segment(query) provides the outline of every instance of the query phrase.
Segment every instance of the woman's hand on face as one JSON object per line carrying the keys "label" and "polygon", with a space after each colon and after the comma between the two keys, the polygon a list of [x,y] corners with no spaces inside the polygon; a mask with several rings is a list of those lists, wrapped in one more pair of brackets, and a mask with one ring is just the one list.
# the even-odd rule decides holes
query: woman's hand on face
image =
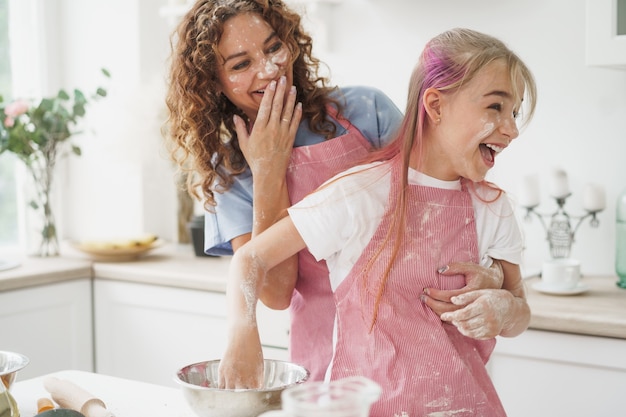
{"label": "woman's hand on face", "polygon": [[253,174],[261,172],[265,175],[269,173],[282,171],[281,176],[286,172],[297,130],[302,116],[301,103],[296,104],[296,90],[293,85],[288,89],[286,83],[286,79],[283,75],[278,82],[272,81],[265,90],[256,119],[250,134],[244,121],[238,116],[234,116],[235,127],[242,152]]}
{"label": "woman's hand on face", "polygon": [[257,327],[246,326],[233,332],[236,336],[234,340],[231,339],[223,358],[221,359],[218,372],[219,376],[218,384],[220,389],[242,389],[261,388],[263,384],[264,365],[261,345]]}
{"label": "woman's hand on face", "polygon": [[515,298],[512,293],[506,290],[498,289],[484,289],[469,292],[453,297],[451,301],[461,309],[455,311],[443,313],[441,317],[442,320],[453,324],[459,331],[463,335],[477,339],[488,339],[500,335],[506,324],[514,320],[511,316],[515,311]]}
{"label": "woman's hand on face", "polygon": [[490,267],[486,267],[470,262],[462,262],[450,263],[447,268],[439,271],[440,274],[445,276],[463,274],[466,278],[466,285],[462,288],[454,290],[444,290],[433,288],[425,288],[422,301],[431,308],[434,312],[440,316],[444,313],[454,311],[463,307],[452,303],[451,298],[472,291],[482,289],[501,289],[503,282],[504,276],[500,262],[495,259]]}

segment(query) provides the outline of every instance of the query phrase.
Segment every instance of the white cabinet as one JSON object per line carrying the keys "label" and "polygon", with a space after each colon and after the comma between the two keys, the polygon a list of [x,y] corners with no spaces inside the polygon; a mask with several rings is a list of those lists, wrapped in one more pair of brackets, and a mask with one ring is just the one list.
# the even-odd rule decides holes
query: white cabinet
{"label": "white cabinet", "polygon": [[[173,373],[181,367],[196,362],[221,358],[225,347],[227,330],[226,311],[226,296],[222,293],[126,282],[95,279],[95,325],[96,371],[105,374],[163,385],[175,386]],[[286,332],[286,311],[271,312],[260,328],[266,356],[279,359],[287,359]],[[269,331],[263,330],[269,325]]]}
{"label": "white cabinet", "polygon": [[17,375],[20,380],[66,369],[93,371],[93,358],[91,278],[87,278],[0,292],[0,349],[22,353],[30,359],[30,363]]}
{"label": "white cabinet", "polygon": [[290,317],[288,310],[273,310],[268,308],[259,301],[257,308],[257,321],[264,353],[264,357],[269,359],[288,360],[289,358],[288,352],[289,340]]}
{"label": "white cabinet", "polygon": [[626,3],[622,0],[586,0],[586,60],[588,65],[612,68],[626,70],[626,28],[620,27],[620,18],[623,23],[626,12]]}
{"label": "white cabinet", "polygon": [[495,351],[488,365],[494,383],[509,417],[547,417],[558,416],[579,417],[602,416],[626,416],[626,406],[624,400],[624,390],[626,386],[626,339],[618,339],[533,330],[529,330],[515,338],[502,338],[498,340]]}

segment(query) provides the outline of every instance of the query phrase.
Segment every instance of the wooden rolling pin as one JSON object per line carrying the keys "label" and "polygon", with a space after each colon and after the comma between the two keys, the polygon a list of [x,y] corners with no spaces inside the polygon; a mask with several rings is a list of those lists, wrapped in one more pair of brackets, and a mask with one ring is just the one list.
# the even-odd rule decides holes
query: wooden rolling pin
{"label": "wooden rolling pin", "polygon": [[48,377],[44,379],[44,388],[50,393],[53,400],[62,407],[78,411],[87,417],[115,417],[111,411],[107,410],[104,402],[75,384],[66,380],[61,380],[55,377]]}

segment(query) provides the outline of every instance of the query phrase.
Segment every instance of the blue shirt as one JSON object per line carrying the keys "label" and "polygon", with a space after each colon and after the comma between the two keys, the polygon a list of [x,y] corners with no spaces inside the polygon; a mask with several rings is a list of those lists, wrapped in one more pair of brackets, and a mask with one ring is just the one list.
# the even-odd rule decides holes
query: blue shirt
{"label": "blue shirt", "polygon": [[[253,185],[251,171],[248,169],[241,174],[236,176],[232,185],[226,193],[215,193],[215,200],[217,204],[213,212],[205,212],[205,253],[212,255],[232,255],[233,251],[230,242],[235,237],[252,232],[253,214]],[[354,125],[373,146],[378,148],[388,143],[393,137],[402,120],[402,113],[389,97],[376,88],[358,86],[354,87],[341,88],[341,93],[334,93],[343,105],[342,115]],[[325,141],[324,136],[311,132],[308,126],[308,121],[301,121],[295,138],[294,147],[313,145]],[[337,137],[344,135],[347,131],[335,121],[331,119],[337,128]]]}

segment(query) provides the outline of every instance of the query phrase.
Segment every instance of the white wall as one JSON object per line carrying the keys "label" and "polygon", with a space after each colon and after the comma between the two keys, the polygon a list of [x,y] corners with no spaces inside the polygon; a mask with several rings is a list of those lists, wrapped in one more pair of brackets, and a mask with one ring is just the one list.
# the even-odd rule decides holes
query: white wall
{"label": "white wall", "polygon": [[[619,192],[626,187],[626,132],[623,122],[626,111],[626,71],[588,66],[585,62],[586,21],[584,0],[529,0],[525,1],[463,0],[344,0],[336,4],[309,5],[308,18],[318,43],[318,55],[329,65],[334,81],[339,84],[367,84],[382,88],[403,110],[409,75],[425,42],[440,31],[457,26],[465,26],[492,34],[507,42],[528,64],[536,76],[540,93],[537,115],[527,130],[499,158],[490,178],[515,196],[519,181],[524,174],[537,173],[546,181],[553,167],[560,166],[568,172],[573,193],[565,208],[573,215],[581,214],[582,189],[587,182],[605,185],[608,207],[599,217],[600,225],[596,230],[583,223],[576,236],[572,256],[581,259],[584,274],[612,274],[614,261],[614,204]],[[79,237],[89,232],[135,229],[154,231],[169,239],[175,239],[173,220],[175,216],[174,195],[169,163],[159,155],[160,139],[157,126],[161,120],[162,83],[169,30],[167,20],[156,15],[160,2],[147,0],[114,0],[103,3],[93,0],[59,0],[64,6],[67,28],[66,72],[72,80],[82,81],[103,65],[112,71],[111,97],[101,103],[111,115],[97,126],[98,137],[84,141],[85,155],[72,163],[64,185],[70,189],[64,227],[66,237]],[[549,254],[544,232],[536,220],[523,226],[526,233],[526,269],[533,270]],[[543,186],[541,210],[547,212],[555,208]]]}
{"label": "white wall", "polygon": [[[169,48],[169,32],[165,20],[158,13],[159,7],[166,1],[144,0],[114,0],[103,2],[92,0],[58,0],[62,17],[57,27],[64,34],[61,42],[63,74],[62,85],[80,86],[88,91],[103,83],[108,89],[109,97],[91,105],[88,111],[89,129],[79,141],[84,154],[79,158],[71,158],[60,181],[64,196],[61,203],[63,237],[73,239],[128,236],[145,232],[153,232],[168,240],[176,240],[176,200],[172,167],[164,151],[160,130],[165,119],[164,98],[165,91],[164,70]],[[109,82],[99,75],[102,67],[107,68],[112,75]]]}

